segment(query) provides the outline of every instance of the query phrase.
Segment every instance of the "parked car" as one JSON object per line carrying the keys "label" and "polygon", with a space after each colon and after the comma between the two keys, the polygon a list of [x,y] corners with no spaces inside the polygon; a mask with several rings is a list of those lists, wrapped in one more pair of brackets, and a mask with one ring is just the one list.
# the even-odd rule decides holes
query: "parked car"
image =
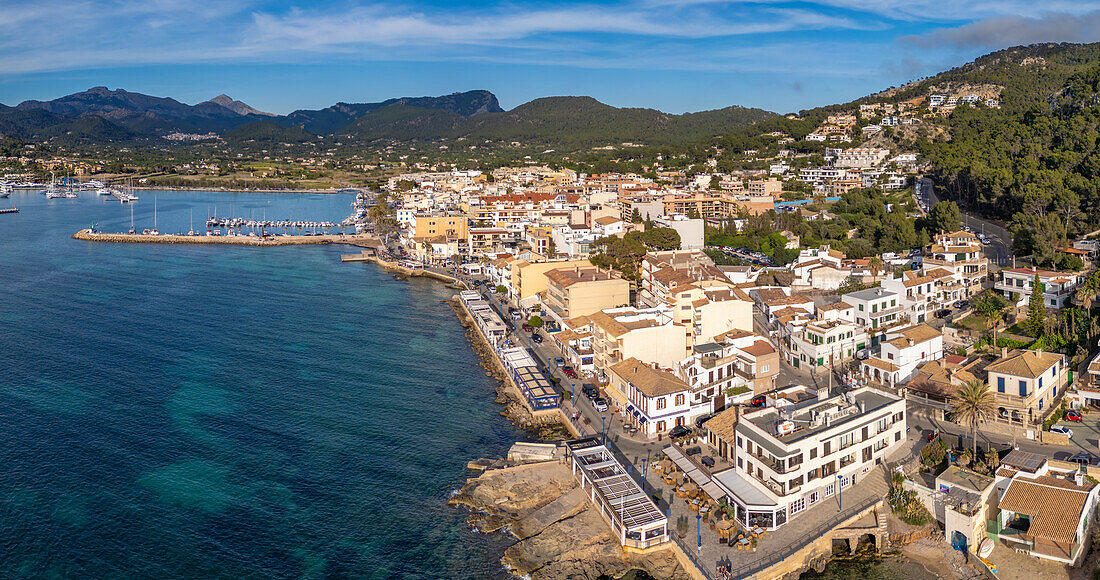
{"label": "parked car", "polygon": [[570,366],[565,366],[562,370],[565,375],[570,378],[577,379],[577,374],[574,369]]}
{"label": "parked car", "polygon": [[668,434],[670,438],[677,438],[686,436],[691,434],[691,429],[685,425],[679,425],[674,427],[670,430]]}
{"label": "parked car", "polygon": [[527,332],[531,332],[533,331],[533,327],[527,323],[523,323],[522,325],[522,329]]}
{"label": "parked car", "polygon": [[942,309],[938,311],[937,311],[935,315],[938,318],[946,318],[950,316],[951,315],[951,311],[947,309]]}
{"label": "parked car", "polygon": [[538,333],[537,332],[533,332],[532,337],[533,342],[542,344],[543,340],[542,336]]}
{"label": "parked car", "polygon": [[761,407],[766,406],[766,396],[760,395],[755,397],[750,400],[750,405],[754,407]]}
{"label": "parked car", "polygon": [[593,406],[596,410],[600,412],[604,412],[608,410],[608,404],[604,399],[600,398],[595,398],[592,402]]}
{"label": "parked car", "polygon": [[700,416],[695,419],[695,428],[701,428],[706,421],[712,418],[719,413],[709,413],[704,415]]}
{"label": "parked car", "polygon": [[555,357],[553,360],[553,364],[558,367],[563,367],[565,364],[565,359],[562,357]]}
{"label": "parked car", "polygon": [[1083,465],[1100,465],[1100,458],[1087,452],[1081,452],[1069,458],[1069,461]]}
{"label": "parked car", "polygon": [[1070,438],[1074,437],[1071,429],[1065,426],[1061,425],[1054,425],[1050,427],[1050,432],[1055,433],[1063,434]]}
{"label": "parked car", "polygon": [[959,300],[953,305],[957,308],[961,309],[966,308],[969,304],[970,303],[966,300]]}
{"label": "parked car", "polygon": [[590,399],[598,398],[599,394],[598,388],[594,385],[590,383],[585,383],[582,387],[582,392]]}
{"label": "parked car", "polygon": [[1078,422],[1082,422],[1082,417],[1079,411],[1073,410],[1067,410],[1064,415],[1064,419],[1067,421]]}

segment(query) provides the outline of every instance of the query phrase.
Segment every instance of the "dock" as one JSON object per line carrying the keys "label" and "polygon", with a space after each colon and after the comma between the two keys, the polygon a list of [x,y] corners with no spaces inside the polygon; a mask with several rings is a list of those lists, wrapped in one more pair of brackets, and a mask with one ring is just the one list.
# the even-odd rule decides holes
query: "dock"
{"label": "dock", "polygon": [[264,237],[243,235],[231,236],[202,236],[135,234],[94,232],[89,229],[82,229],[73,235],[73,239],[98,242],[123,243],[195,244],[239,245],[252,246],[323,245],[330,244],[365,245],[377,240],[373,236],[356,234],[296,235],[285,235]]}
{"label": "dock", "polygon": [[18,213],[18,210],[19,211],[17,207],[11,207],[13,208],[8,208],[0,209],[0,214],[11,214]]}

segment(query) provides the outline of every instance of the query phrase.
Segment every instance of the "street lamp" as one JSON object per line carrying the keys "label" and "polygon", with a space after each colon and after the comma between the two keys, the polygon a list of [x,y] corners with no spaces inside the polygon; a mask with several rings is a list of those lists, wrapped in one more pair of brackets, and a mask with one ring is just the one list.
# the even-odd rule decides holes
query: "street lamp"
{"label": "street lamp", "polygon": [[701,555],[701,514],[696,514],[697,522],[697,540],[698,550]]}
{"label": "street lamp", "polygon": [[647,459],[642,457],[642,491],[645,492],[646,474],[646,465]]}
{"label": "street lamp", "polygon": [[837,476],[838,482],[838,497],[839,509],[841,510],[843,509],[842,496],[842,483],[843,479],[842,475],[838,474]]}
{"label": "street lamp", "polygon": [[605,445],[606,443],[606,416],[602,416],[601,418],[602,428],[602,440]]}

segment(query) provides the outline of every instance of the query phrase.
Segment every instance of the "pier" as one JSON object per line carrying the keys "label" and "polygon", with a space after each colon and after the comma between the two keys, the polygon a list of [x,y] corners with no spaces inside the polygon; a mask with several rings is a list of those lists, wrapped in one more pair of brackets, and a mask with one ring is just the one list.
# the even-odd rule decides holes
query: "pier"
{"label": "pier", "polygon": [[17,207],[11,207],[13,208],[8,208],[0,209],[0,214],[9,214],[18,213],[18,210],[19,211]]}
{"label": "pier", "polygon": [[206,236],[136,234],[94,232],[89,229],[83,229],[72,235],[74,239],[99,242],[124,243],[196,244],[242,245],[251,246],[323,245],[328,244],[343,244],[370,247],[377,244],[377,239],[372,236],[356,234],[287,235],[269,236],[265,237],[244,235],[224,236]]}

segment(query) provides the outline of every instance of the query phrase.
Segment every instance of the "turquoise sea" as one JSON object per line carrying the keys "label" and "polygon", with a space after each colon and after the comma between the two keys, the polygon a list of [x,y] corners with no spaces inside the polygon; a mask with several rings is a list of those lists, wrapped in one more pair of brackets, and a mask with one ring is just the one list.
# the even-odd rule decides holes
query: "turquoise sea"
{"label": "turquoise sea", "polygon": [[[430,280],[396,281],[370,264],[339,264],[340,247],[251,247],[91,243],[72,240],[71,233],[97,222],[101,231],[127,231],[131,208],[87,192],[78,199],[47,200],[37,192],[17,191],[0,206],[18,205],[20,214],[0,215],[0,576],[35,578],[479,578],[504,576],[498,561],[505,539],[477,534],[464,524],[465,514],[444,504],[464,480],[468,459],[501,455],[521,435],[497,413],[493,390],[450,307],[440,302],[453,293]],[[350,195],[140,192],[133,217],[138,230],[153,226],[154,198],[161,232],[187,232],[192,214],[198,228],[216,205],[218,215],[339,221],[350,213]]]}

